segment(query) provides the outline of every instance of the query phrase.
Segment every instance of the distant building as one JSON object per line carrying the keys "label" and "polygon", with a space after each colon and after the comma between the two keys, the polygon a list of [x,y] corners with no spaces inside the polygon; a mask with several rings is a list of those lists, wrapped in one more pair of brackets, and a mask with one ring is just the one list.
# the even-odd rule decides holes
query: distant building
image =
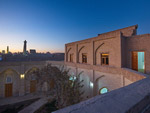
{"label": "distant building", "polygon": [[23,55],[27,55],[27,41],[25,39],[24,44],[23,51]]}
{"label": "distant building", "polygon": [[30,54],[36,54],[36,50],[34,49],[30,49]]}
{"label": "distant building", "polygon": [[2,54],[5,54],[5,50],[2,50]]}

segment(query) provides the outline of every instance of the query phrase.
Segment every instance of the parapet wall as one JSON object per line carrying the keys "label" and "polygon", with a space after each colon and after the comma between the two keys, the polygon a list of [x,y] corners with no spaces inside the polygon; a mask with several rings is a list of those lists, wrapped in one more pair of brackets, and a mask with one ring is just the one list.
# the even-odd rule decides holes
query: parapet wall
{"label": "parapet wall", "polygon": [[[85,92],[83,96],[89,98],[100,94],[100,90],[105,87],[106,88],[107,88],[109,92],[116,89],[123,87],[140,80],[143,79],[149,75],[147,75],[130,69],[124,68],[120,68],[108,66],[95,65],[85,64],[75,63],[65,62],[66,69],[67,68],[71,70],[69,71],[71,75],[77,75],[80,73],[81,73],[80,78],[80,80],[84,80],[83,83],[84,86],[82,90]],[[84,99],[86,99],[85,97]],[[91,85],[92,84],[94,85]]]}
{"label": "parapet wall", "polygon": [[[146,78],[146,79],[141,80],[125,87],[115,90],[112,91],[108,93],[94,97],[86,101],[84,101],[78,104],[73,105],[57,111],[53,112],[54,113],[126,113],[130,111],[134,111],[131,113],[137,113],[142,112],[144,108],[148,105],[149,101],[145,100],[146,96],[148,96],[150,92],[150,87],[149,89],[150,83],[150,78]],[[141,102],[142,106],[139,106]]]}
{"label": "parapet wall", "polygon": [[31,61],[29,62],[0,62],[0,73],[1,73],[6,70],[9,69],[11,69],[15,71],[19,74],[21,74],[25,73],[31,69],[36,67],[37,68],[41,68],[45,66],[47,64],[51,64],[55,66],[59,66],[64,65],[64,62],[62,61]]}
{"label": "parapet wall", "polygon": [[119,75],[117,74],[122,75],[129,80],[133,82],[135,82],[144,78],[148,76],[147,74],[144,74],[130,69],[126,68],[121,68],[106,66],[102,66],[98,65],[100,66],[93,65],[83,64],[77,63],[73,63],[65,62],[65,65],[68,66],[72,66],[77,68],[81,68],[85,69],[98,71],[101,72],[114,74]]}

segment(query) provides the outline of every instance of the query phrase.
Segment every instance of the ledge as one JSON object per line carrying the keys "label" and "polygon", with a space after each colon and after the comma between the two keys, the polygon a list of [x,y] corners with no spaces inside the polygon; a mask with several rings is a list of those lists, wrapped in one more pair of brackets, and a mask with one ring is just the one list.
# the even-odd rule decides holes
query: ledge
{"label": "ledge", "polygon": [[106,73],[110,73],[116,75],[121,75],[128,79],[129,80],[133,82],[136,82],[137,81],[145,78],[149,76],[146,74],[141,73],[133,70],[132,69],[124,68],[115,67],[109,66],[103,66],[93,65],[87,64],[75,63],[65,62],[66,67],[67,66],[71,66],[73,67],[85,69],[97,71]]}
{"label": "ledge", "polygon": [[[146,96],[149,95],[150,91],[150,87],[149,89],[150,83],[150,78],[146,78],[146,79],[141,80],[125,87],[115,90],[112,91],[108,93],[94,97],[86,101],[81,102],[81,103],[73,105],[57,111],[53,112],[54,113],[125,113],[133,108],[135,109],[135,107],[133,107],[145,99]],[[144,103],[142,106],[136,106],[136,110],[137,108],[139,112],[140,111],[148,104],[146,100],[145,103],[143,102],[141,103]],[[134,112],[132,113],[136,113],[138,112]]]}

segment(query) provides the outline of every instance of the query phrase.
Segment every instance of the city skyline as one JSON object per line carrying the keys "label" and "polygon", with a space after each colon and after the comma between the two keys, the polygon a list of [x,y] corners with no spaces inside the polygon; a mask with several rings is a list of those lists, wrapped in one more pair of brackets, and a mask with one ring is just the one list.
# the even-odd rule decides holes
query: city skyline
{"label": "city skyline", "polygon": [[[0,53],[2,53],[3,51],[5,51],[5,53],[11,52],[10,53],[24,53],[24,43],[22,43],[22,50],[20,49],[20,51],[15,51],[15,50],[14,51],[10,51],[10,47],[9,46],[7,46],[4,49],[1,49]],[[57,52],[54,51],[46,51],[46,50],[45,51],[43,50],[43,51],[37,51],[37,53],[47,53],[47,52],[50,52],[50,53],[57,53]],[[27,50],[26,51],[29,52],[30,50],[36,50],[36,48],[28,48],[28,44],[27,44]],[[13,50],[12,48],[11,50]],[[25,40],[26,41],[26,40]],[[24,41],[23,42],[24,42]],[[59,52],[58,53],[59,53]]]}
{"label": "city skyline", "polygon": [[35,1],[33,0],[27,1],[29,0],[16,0],[12,1],[8,0],[1,0],[0,3],[0,51],[5,50],[9,46],[11,52],[22,52],[23,48],[23,41],[26,40],[28,41],[28,45],[27,49],[35,49],[39,52],[64,52],[64,44],[71,42],[77,41],[78,40],[82,40],[91,37],[95,37],[96,35],[101,33],[115,30],[119,28],[122,28],[137,24],[140,26],[138,30],[138,34],[144,34],[149,32],[150,26],[150,17],[149,13],[150,9],[149,5],[150,1],[146,0],[142,1],[142,0],[135,1],[126,0],[123,4],[122,1],[116,1],[116,2],[108,0],[109,1],[103,1],[93,0],[95,1],[85,0],[81,1],[77,0],[76,1],[62,0],[49,1],[47,0],[43,1],[39,0]]}

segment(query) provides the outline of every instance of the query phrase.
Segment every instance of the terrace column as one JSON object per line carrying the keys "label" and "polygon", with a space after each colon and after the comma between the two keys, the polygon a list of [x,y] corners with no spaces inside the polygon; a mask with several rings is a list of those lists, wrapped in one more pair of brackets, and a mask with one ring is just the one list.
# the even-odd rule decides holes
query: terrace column
{"label": "terrace column", "polygon": [[79,59],[78,61],[78,44],[75,44],[75,63],[78,63]]}
{"label": "terrace column", "polygon": [[93,70],[93,90],[92,94],[93,92],[93,97],[97,95],[97,84],[95,78],[95,70]]}
{"label": "terrace column", "polygon": [[89,63],[92,65],[94,65],[94,57],[95,59],[94,54],[94,41],[92,40],[91,39],[90,46],[88,49],[89,53]]}
{"label": "terrace column", "polygon": [[25,69],[24,71],[25,67],[24,65],[21,65],[20,72],[20,85],[19,92],[19,96],[21,96],[25,95]]}
{"label": "terrace column", "polygon": [[94,60],[95,56],[94,52],[95,54],[94,49],[94,41],[91,42],[92,44],[91,43],[92,47],[92,56],[91,57],[92,61],[92,65],[96,64],[94,63],[95,59]]}
{"label": "terrace column", "polygon": [[67,46],[65,44],[65,62],[67,62]]}

